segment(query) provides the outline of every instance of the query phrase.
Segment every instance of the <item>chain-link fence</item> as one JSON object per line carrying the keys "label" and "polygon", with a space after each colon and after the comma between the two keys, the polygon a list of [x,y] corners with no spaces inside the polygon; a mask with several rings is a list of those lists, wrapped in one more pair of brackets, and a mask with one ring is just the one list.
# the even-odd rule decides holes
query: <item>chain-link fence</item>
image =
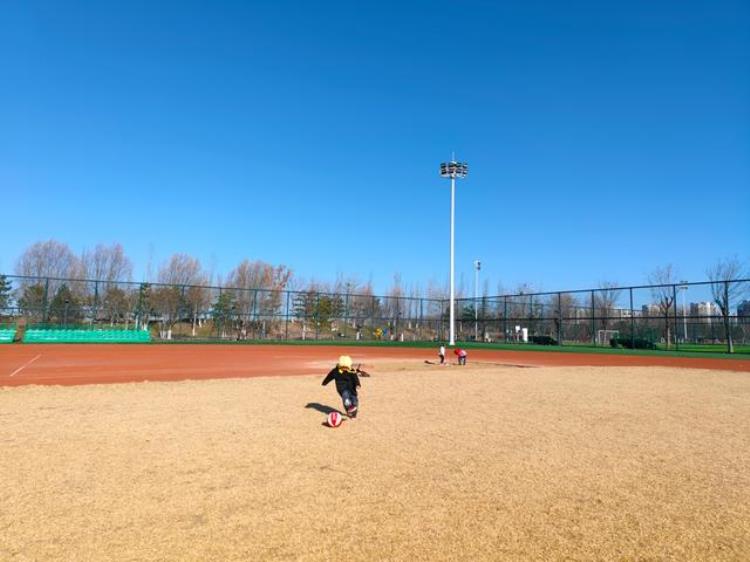
{"label": "chain-link fence", "polygon": [[[217,287],[10,276],[0,276],[0,313],[3,323],[16,323],[19,327],[42,324],[148,329],[155,339],[282,340],[440,341],[448,336],[449,304],[448,300],[357,294]],[[626,287],[479,297],[475,299],[455,299],[456,337],[460,341],[609,346],[632,348],[697,349],[701,346],[748,346],[750,331],[750,279]]]}
{"label": "chain-link fence", "polygon": [[173,340],[206,339],[229,340],[340,340],[437,341],[445,327],[440,319],[445,303],[437,299],[333,293],[312,290],[296,291],[198,286],[180,286],[155,283],[120,282],[15,276],[0,276],[0,313],[3,323],[14,323],[21,328],[32,325],[76,326],[80,328],[115,328],[148,329],[155,339]]}
{"label": "chain-link fence", "polygon": [[624,287],[497,296],[457,300],[457,339],[491,342],[517,342],[553,345],[580,344],[609,347],[698,350],[700,346],[742,346],[750,343],[750,279]]}

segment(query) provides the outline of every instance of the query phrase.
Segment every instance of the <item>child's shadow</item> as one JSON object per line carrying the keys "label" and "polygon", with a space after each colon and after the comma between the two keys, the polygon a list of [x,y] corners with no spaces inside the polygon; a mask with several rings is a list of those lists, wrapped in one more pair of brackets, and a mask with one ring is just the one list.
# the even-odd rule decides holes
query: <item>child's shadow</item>
{"label": "child's shadow", "polygon": [[337,412],[343,416],[343,412],[335,408],[315,402],[311,402],[306,404],[305,408],[313,409],[326,415],[330,414],[332,412]]}

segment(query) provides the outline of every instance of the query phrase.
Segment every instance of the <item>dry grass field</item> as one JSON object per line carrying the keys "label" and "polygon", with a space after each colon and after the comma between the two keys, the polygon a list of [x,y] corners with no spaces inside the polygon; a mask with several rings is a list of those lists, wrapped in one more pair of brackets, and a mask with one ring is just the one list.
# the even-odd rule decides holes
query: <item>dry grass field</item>
{"label": "dry grass field", "polygon": [[483,365],[444,368],[412,362],[391,363],[375,361],[373,378],[363,379],[360,418],[333,429],[322,426],[327,409],[341,407],[333,386],[319,386],[328,364],[322,364],[320,376],[57,387],[30,386],[0,389],[0,560],[569,560],[750,560],[750,377],[745,373],[659,368],[523,368]]}

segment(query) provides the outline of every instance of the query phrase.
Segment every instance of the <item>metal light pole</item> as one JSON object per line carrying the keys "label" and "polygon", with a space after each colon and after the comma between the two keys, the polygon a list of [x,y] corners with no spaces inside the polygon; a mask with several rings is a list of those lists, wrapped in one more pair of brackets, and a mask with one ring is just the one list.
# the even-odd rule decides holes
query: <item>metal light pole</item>
{"label": "metal light pole", "polygon": [[682,292],[683,298],[683,319],[684,337],[684,341],[687,342],[688,336],[686,317],[686,293],[688,288],[687,281],[683,280],[678,288]]}
{"label": "metal light pole", "polygon": [[455,346],[455,314],[454,310],[455,302],[454,277],[454,229],[455,207],[455,182],[456,178],[465,178],[468,172],[468,164],[452,160],[451,161],[440,165],[440,176],[446,178],[450,178],[451,182],[450,234],[450,306],[449,345]]}
{"label": "metal light pole", "polygon": [[479,272],[481,268],[481,260],[474,260],[475,276],[475,283],[474,300],[475,322],[475,342],[478,341],[478,292]]}

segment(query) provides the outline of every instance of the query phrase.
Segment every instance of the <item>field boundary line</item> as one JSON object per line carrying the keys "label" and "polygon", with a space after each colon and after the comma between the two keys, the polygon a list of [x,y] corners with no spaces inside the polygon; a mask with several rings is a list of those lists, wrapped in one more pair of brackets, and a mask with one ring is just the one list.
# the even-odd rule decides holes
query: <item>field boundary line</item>
{"label": "field boundary line", "polygon": [[23,365],[11,373],[9,376],[12,377],[14,376],[30,365],[42,356],[42,354],[39,354],[33,358]]}

